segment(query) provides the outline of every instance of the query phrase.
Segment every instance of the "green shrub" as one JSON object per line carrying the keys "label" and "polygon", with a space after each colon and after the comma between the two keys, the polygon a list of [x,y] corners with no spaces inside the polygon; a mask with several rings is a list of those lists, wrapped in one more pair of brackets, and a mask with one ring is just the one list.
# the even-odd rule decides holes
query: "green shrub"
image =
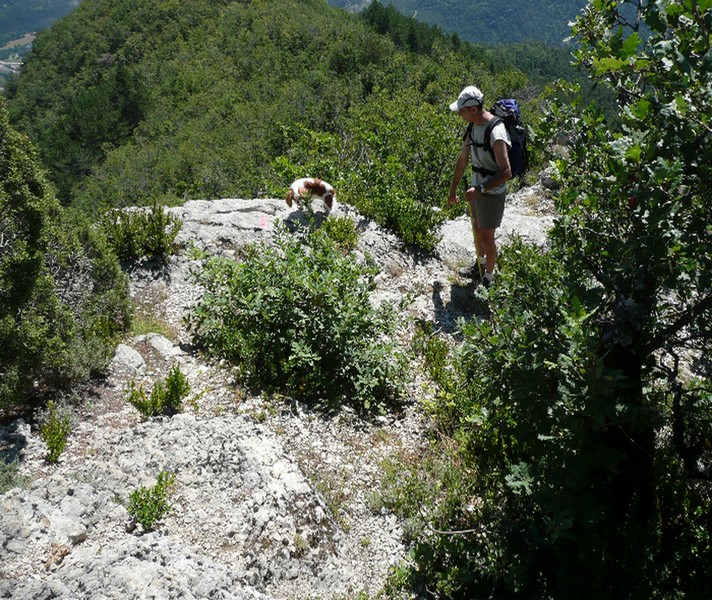
{"label": "green shrub", "polygon": [[[564,508],[568,492],[590,476],[602,454],[574,453],[580,430],[574,402],[576,387],[582,385],[585,375],[576,371],[584,369],[588,339],[576,301],[565,298],[560,267],[552,257],[517,242],[503,250],[500,256],[500,283],[490,296],[494,308],[490,320],[463,324],[463,344],[455,353],[448,385],[441,388],[432,409],[439,436],[432,451],[415,464],[391,473],[387,488],[392,505],[411,523],[414,542],[412,557],[415,563],[411,583],[418,589],[430,588],[437,597],[507,597],[518,589],[527,597],[546,598],[546,580],[567,554],[563,545],[560,557],[549,544],[545,531],[552,526],[552,515],[541,512],[541,495],[534,499],[534,475],[541,466],[524,458],[547,444],[558,445],[561,453],[549,458],[546,467],[557,484]],[[441,350],[428,350],[428,329],[415,339],[438,365]],[[594,503],[586,508],[595,511],[601,504]],[[545,557],[551,557],[543,566],[536,563]]]}
{"label": "green shrub", "polygon": [[353,221],[347,217],[337,217],[331,216],[324,221],[321,227],[326,234],[336,245],[343,253],[347,253],[356,248],[358,241],[358,232]]}
{"label": "green shrub", "polygon": [[423,362],[427,372],[432,381],[445,388],[450,384],[451,376],[450,366],[451,362],[450,350],[450,346],[446,340],[435,331],[432,322],[423,322],[418,324],[415,334],[411,343],[411,350],[418,356],[422,357]]}
{"label": "green shrub", "polygon": [[242,264],[222,258],[210,259],[197,277],[206,293],[192,310],[187,322],[196,342],[213,355],[227,359],[237,366],[242,380],[252,387],[284,393],[298,399],[332,405],[348,403],[359,409],[384,409],[401,398],[406,358],[389,337],[397,323],[395,311],[388,303],[375,310],[368,299],[375,270],[361,266],[352,255],[345,256],[323,231],[303,231],[291,236],[283,227],[277,231],[274,247],[254,245],[247,248]]}
{"label": "green shrub", "polygon": [[151,487],[141,487],[130,494],[128,511],[134,522],[141,525],[144,531],[151,531],[169,511],[171,507],[168,501],[168,497],[174,486],[176,478],[175,474],[162,471],[158,474],[156,484]]}
{"label": "green shrub", "polygon": [[41,419],[40,434],[47,447],[46,461],[54,463],[58,460],[64,449],[72,427],[71,418],[67,411],[57,407],[54,401],[49,401],[47,409]]}
{"label": "green shrub", "polygon": [[67,389],[105,368],[116,344],[118,334],[127,327],[130,317],[127,279],[121,271],[116,258],[99,235],[86,222],[76,218],[61,207],[54,197],[32,147],[26,138],[9,127],[4,105],[0,99],[0,410],[11,412],[42,403],[44,398]]}
{"label": "green shrub", "polygon": [[396,233],[403,242],[409,246],[431,253],[436,248],[439,238],[437,231],[443,219],[441,213],[434,211],[432,207],[405,195],[396,182],[386,193],[380,193],[375,190],[368,190],[360,201],[358,207],[365,215],[373,218],[382,226]]}
{"label": "green shrub", "polygon": [[173,365],[165,382],[158,381],[153,385],[150,394],[146,393],[142,385],[136,386],[135,381],[131,380],[127,389],[127,400],[145,417],[164,415],[171,415],[183,410],[183,399],[190,393],[190,385],[178,365]]}
{"label": "green shrub", "polygon": [[144,258],[159,260],[165,263],[174,250],[175,239],[182,226],[182,221],[177,217],[166,212],[163,206],[154,201],[150,208],[137,208],[124,210],[114,209],[105,213],[101,221],[104,230],[118,257],[122,260],[128,262],[134,262]]}
{"label": "green shrub", "polygon": [[[652,369],[646,376],[647,387],[641,399],[624,370],[629,364],[606,365],[607,354],[599,354],[602,327],[598,309],[587,309],[578,292],[590,290],[591,278],[580,279],[565,270],[559,256],[517,241],[501,250],[499,285],[490,291],[490,320],[464,324],[462,344],[454,358],[451,385],[442,388],[432,411],[438,434],[433,451],[412,465],[389,471],[384,498],[410,525],[414,541],[409,585],[442,598],[482,597],[595,598],[604,590],[608,597],[655,598],[687,597],[667,589],[692,590],[689,597],[698,597],[708,583],[701,573],[710,556],[711,486],[701,477],[685,477],[685,455],[678,454],[681,436],[687,449],[709,456],[711,398],[709,382],[694,379],[665,390],[665,381]],[[646,431],[656,432],[652,453],[632,437]],[[687,573],[683,581],[671,574],[676,570]]]}
{"label": "green shrub", "polygon": [[15,487],[23,486],[26,482],[26,478],[19,476],[19,460],[6,461],[4,457],[0,457],[0,495]]}

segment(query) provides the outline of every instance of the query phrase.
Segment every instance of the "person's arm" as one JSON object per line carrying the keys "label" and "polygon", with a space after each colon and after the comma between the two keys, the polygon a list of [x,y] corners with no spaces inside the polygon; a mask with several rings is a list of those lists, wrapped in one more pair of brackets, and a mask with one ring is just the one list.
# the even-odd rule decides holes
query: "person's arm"
{"label": "person's arm", "polygon": [[469,163],[470,147],[469,140],[463,143],[462,148],[457,160],[450,189],[448,201],[452,204],[458,202],[457,189],[460,182]]}

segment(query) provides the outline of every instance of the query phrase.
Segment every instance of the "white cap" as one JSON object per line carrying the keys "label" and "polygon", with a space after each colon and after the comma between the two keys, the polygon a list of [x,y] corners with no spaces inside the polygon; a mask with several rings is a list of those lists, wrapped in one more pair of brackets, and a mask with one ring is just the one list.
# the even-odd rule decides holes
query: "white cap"
{"label": "white cap", "polygon": [[450,105],[450,111],[457,112],[466,106],[481,106],[484,98],[483,94],[476,86],[468,86],[463,89],[455,102]]}

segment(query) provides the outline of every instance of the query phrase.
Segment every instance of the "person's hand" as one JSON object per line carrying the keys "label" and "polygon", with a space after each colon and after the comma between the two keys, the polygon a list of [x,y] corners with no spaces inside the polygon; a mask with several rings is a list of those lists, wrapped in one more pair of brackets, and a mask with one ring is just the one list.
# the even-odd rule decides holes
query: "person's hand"
{"label": "person's hand", "polygon": [[457,204],[459,201],[459,199],[457,195],[455,194],[450,194],[449,198],[448,199],[448,204],[451,205]]}

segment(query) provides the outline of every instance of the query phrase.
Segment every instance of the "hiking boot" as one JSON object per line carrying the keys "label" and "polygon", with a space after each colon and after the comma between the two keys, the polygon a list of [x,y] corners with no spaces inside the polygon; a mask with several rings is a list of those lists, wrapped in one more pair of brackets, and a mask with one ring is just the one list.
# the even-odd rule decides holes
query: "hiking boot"
{"label": "hiking boot", "polygon": [[466,267],[462,268],[458,271],[459,276],[470,279],[475,280],[480,280],[485,271],[484,265],[478,266],[478,262],[475,262],[470,265]]}
{"label": "hiking boot", "polygon": [[481,279],[481,283],[485,288],[489,288],[492,284],[494,280],[493,276],[490,278],[485,275],[484,273]]}

